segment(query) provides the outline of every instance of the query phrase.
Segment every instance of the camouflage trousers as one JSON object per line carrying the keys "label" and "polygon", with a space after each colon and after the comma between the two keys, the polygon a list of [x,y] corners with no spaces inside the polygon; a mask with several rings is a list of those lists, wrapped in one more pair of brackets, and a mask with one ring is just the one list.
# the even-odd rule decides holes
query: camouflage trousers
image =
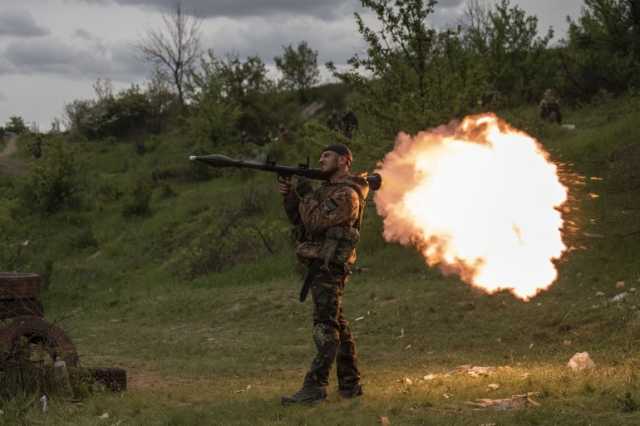
{"label": "camouflage trousers", "polygon": [[311,291],[313,303],[313,337],[317,352],[305,377],[305,385],[327,386],[331,368],[335,360],[337,367],[337,376],[340,389],[350,389],[359,383],[360,375],[357,365],[355,343],[348,324],[344,317],[342,307],[342,299],[346,278],[343,274],[333,274],[323,273],[314,279],[311,285]]}

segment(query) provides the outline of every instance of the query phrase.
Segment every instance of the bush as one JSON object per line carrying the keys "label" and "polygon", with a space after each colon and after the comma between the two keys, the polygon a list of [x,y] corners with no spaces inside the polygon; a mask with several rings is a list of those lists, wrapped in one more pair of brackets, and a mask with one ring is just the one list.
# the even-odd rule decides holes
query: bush
{"label": "bush", "polygon": [[[265,218],[271,193],[267,193],[266,188],[258,188],[247,191],[234,205],[226,203],[201,216],[200,223],[195,227],[198,232],[181,242],[176,242],[173,238],[167,245],[174,245],[177,249],[178,254],[174,261],[173,271],[178,275],[191,279],[211,273],[219,272],[242,263],[253,262],[266,255],[274,254],[287,239],[288,226],[282,226],[282,222],[270,220]],[[209,220],[214,216],[216,220]]]}
{"label": "bush", "polygon": [[75,100],[65,106],[65,110],[67,123],[73,133],[80,135],[89,139],[103,139],[111,137],[120,138],[129,136],[137,133],[156,132],[162,129],[161,123],[165,120],[172,109],[158,106],[154,94],[143,92],[137,85],[133,85],[128,89],[124,90],[115,95],[109,93],[96,100]]}
{"label": "bush", "polygon": [[98,242],[91,228],[89,227],[84,227],[75,232],[70,234],[70,238],[69,242],[71,247],[75,249],[81,250],[87,248],[94,248],[98,247]]}
{"label": "bush", "polygon": [[80,169],[73,152],[60,139],[53,139],[45,146],[43,159],[35,164],[23,187],[21,198],[23,206],[30,212],[47,213],[53,213],[64,208],[74,208],[79,206],[79,195],[81,187]]}
{"label": "bush", "polygon": [[95,192],[96,194],[96,198],[101,201],[108,202],[119,200],[124,194],[122,190],[118,186],[116,183],[106,180],[104,180],[96,184],[96,188]]}
{"label": "bush", "polygon": [[150,203],[153,189],[151,183],[144,179],[138,179],[135,183],[133,188],[127,199],[126,203],[124,204],[122,213],[125,217],[134,216],[144,216],[150,214]]}
{"label": "bush", "polygon": [[620,94],[635,86],[640,86],[640,15],[634,1],[587,0],[578,21],[570,21],[566,53],[567,57],[565,69],[568,78],[567,93],[579,99],[587,99],[596,94],[601,88],[616,94]]}

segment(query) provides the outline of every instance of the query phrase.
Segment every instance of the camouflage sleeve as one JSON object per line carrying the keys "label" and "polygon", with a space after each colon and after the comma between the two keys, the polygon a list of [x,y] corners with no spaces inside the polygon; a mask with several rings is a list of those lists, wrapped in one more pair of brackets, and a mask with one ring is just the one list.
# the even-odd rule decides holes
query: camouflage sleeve
{"label": "camouflage sleeve", "polygon": [[300,200],[306,195],[312,192],[313,189],[310,182],[306,179],[302,178],[297,178],[292,190],[284,197],[284,208],[288,218],[291,223],[296,226],[302,224],[302,220],[300,215],[299,208]]}
{"label": "camouflage sleeve", "polygon": [[298,208],[300,201],[296,192],[291,190],[283,199],[284,203],[284,208],[287,216],[290,222],[294,225],[299,225],[301,222],[300,214]]}
{"label": "camouflage sleeve", "polygon": [[360,199],[355,190],[349,187],[343,187],[336,191],[328,198],[323,201],[319,207],[312,212],[311,222],[315,224],[317,228],[326,230],[331,227],[338,226],[350,226],[358,219]]}

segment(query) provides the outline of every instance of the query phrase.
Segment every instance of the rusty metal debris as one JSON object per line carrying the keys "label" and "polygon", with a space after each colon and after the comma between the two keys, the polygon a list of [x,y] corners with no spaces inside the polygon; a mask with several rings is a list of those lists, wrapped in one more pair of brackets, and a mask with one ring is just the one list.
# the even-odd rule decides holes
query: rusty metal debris
{"label": "rusty metal debris", "polygon": [[[39,297],[41,286],[41,278],[38,274],[30,273],[0,272],[0,373],[6,372],[35,367],[54,370],[54,367],[75,368],[79,367],[80,361],[74,344],[60,327],[47,321],[44,317],[44,310]],[[120,391],[126,389],[126,371],[121,369],[93,369],[88,371],[96,382],[103,383],[109,390]]]}

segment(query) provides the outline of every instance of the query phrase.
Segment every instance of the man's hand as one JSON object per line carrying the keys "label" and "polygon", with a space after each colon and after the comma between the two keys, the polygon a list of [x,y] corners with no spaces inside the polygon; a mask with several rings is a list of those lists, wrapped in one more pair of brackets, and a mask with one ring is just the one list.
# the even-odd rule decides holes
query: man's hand
{"label": "man's hand", "polygon": [[278,176],[278,189],[280,193],[284,196],[288,195],[291,190],[292,186],[291,180],[291,176]]}

